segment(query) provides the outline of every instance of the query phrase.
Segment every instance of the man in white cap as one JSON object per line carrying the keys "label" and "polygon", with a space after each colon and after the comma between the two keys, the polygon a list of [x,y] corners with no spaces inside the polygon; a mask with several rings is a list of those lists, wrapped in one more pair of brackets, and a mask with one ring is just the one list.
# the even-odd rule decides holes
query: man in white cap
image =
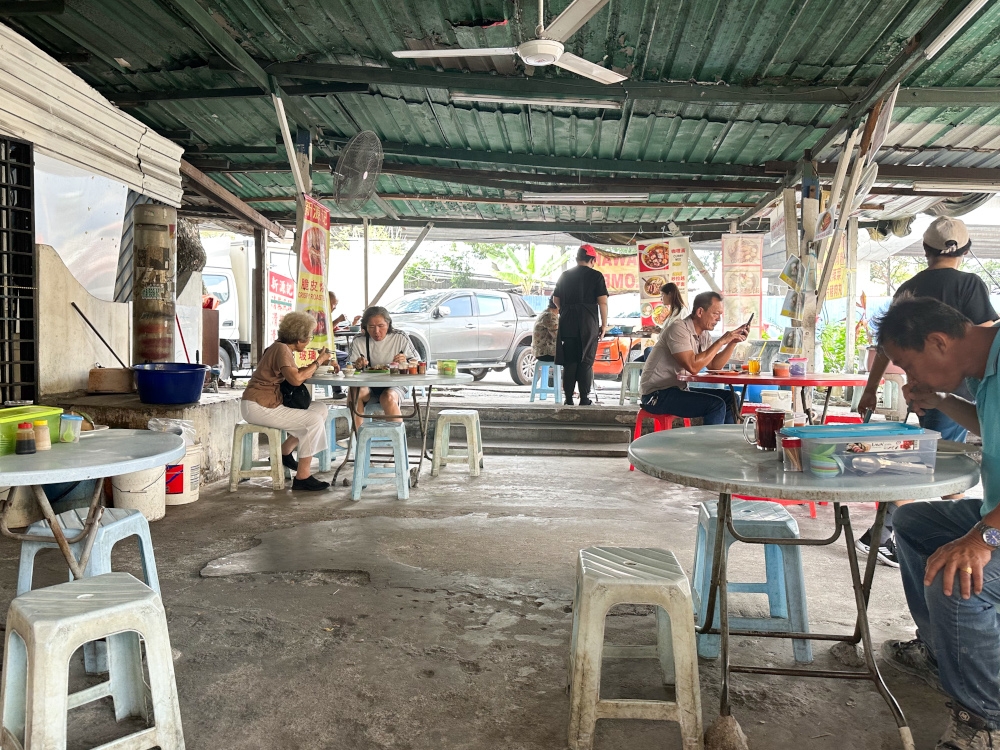
{"label": "man in white cap", "polygon": [[[939,216],[923,234],[923,245],[929,266],[901,285],[894,296],[896,300],[906,297],[928,297],[936,299],[957,310],[976,325],[992,326],[999,316],[991,304],[987,286],[978,276],[958,270],[963,258],[971,249],[971,242],[966,225],[961,220]],[[965,442],[967,430],[938,409],[928,409],[918,418],[922,427],[940,432],[943,439],[958,442]],[[862,414],[878,405],[876,392],[890,359],[880,349],[870,371],[864,393],[858,404],[858,411]],[[894,507],[890,507],[877,552],[879,561],[897,568],[892,517]],[[870,529],[857,540],[856,545],[861,551],[868,553],[872,545]],[[974,401],[974,395],[963,386],[955,394],[969,401]]]}

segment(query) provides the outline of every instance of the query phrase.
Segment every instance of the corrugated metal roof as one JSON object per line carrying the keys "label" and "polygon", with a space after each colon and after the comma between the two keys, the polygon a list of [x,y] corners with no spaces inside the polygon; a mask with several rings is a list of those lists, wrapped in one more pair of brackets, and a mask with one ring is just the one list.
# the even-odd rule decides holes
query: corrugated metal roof
{"label": "corrugated metal roof", "polygon": [[[447,156],[405,156],[387,148],[386,164],[469,170],[517,179],[512,171],[604,178],[632,178],[637,168],[662,169],[661,177],[701,171],[707,180],[730,165],[762,166],[767,161],[796,161],[846,109],[853,96],[876,78],[947,0],[612,0],[565,45],[570,52],[628,75],[629,83],[688,82],[726,86],[808,87],[829,103],[816,103],[799,94],[775,93],[767,103],[642,98],[615,85],[603,89],[623,107],[613,109],[450,101],[455,86],[372,83],[368,91],[295,98],[298,110],[321,135],[316,156],[333,160],[343,140],[366,128],[386,143],[451,150]],[[538,6],[531,0],[296,0],[203,0],[202,6],[229,37],[263,66],[288,62],[360,66],[398,71],[467,72],[471,87],[511,76],[573,85],[582,79],[554,67],[530,70],[516,56],[405,61],[392,57],[392,50],[513,45],[534,38]],[[108,95],[255,87],[254,78],[218,65],[218,51],[172,4],[153,0],[68,0],[61,15],[12,17],[6,22],[52,53],[90,52],[92,60],[73,69]],[[429,178],[429,171],[421,177],[384,174],[377,183],[380,194],[416,196],[389,202],[399,217],[496,221],[661,223],[735,218],[762,196],[761,177],[748,191],[651,192],[650,203],[684,203],[681,208],[517,205],[516,185],[500,187]],[[903,96],[879,159],[883,164],[1000,168],[1000,100],[972,106],[910,106]],[[182,142],[193,159],[207,147],[274,146],[278,129],[269,98],[240,96],[150,102],[129,111],[162,133],[191,132]],[[910,87],[1000,87],[1000,3],[992,3],[945,50],[903,82]],[[212,174],[224,186],[246,200],[288,195],[294,188],[288,171]],[[232,167],[284,161],[281,145],[270,154],[223,153]],[[887,203],[888,214],[924,206],[929,199],[909,197]],[[523,157],[572,157],[573,163],[534,169]],[[333,192],[329,171],[318,167],[313,182],[320,195]],[[419,195],[490,199],[484,203],[421,201]],[[289,202],[253,203],[268,215],[289,213]],[[552,0],[547,7],[548,22],[568,5],[568,0]],[[605,170],[586,169],[591,159],[617,160]],[[823,162],[837,158],[835,144],[816,156]],[[363,215],[383,216],[381,207],[369,202]],[[281,85],[316,83],[282,76]],[[504,156],[522,156],[516,168],[504,163]],[[733,175],[719,178],[732,182],[751,178]]]}

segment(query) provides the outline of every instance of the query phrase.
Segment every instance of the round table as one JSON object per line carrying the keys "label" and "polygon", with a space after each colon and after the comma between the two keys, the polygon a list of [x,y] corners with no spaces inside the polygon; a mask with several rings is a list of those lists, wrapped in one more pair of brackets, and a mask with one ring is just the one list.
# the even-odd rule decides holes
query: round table
{"label": "round table", "polygon": [[[820,424],[824,424],[833,387],[856,386],[865,386],[869,377],[865,374],[836,374],[812,373],[802,376],[776,377],[771,374],[752,375],[746,372],[736,373],[724,373],[702,372],[695,375],[679,374],[677,378],[683,382],[726,384],[735,395],[735,386],[742,386],[741,403],[745,400],[746,388],[751,385],[777,385],[803,389],[807,387],[827,387]],[[812,423],[810,411],[807,405],[805,391],[801,390],[802,405],[805,412]]]}
{"label": "round table", "polygon": [[[435,372],[422,375],[397,375],[357,372],[349,377],[341,373],[315,376],[306,380],[307,384],[321,386],[338,386],[351,388],[372,387],[381,387],[426,388],[426,402],[422,411],[415,390],[411,390],[413,405],[413,410],[407,414],[402,414],[403,420],[416,418],[420,430],[422,445],[416,466],[410,470],[410,483],[413,487],[417,486],[422,463],[427,451],[427,437],[433,386],[465,386],[475,382],[472,375],[461,373],[451,376],[441,375]],[[353,400],[348,398],[348,407],[354,417],[386,419],[385,415],[365,414],[356,410]],[[336,482],[338,474],[350,460],[350,447],[344,459],[335,471],[332,482]],[[351,423],[352,431],[357,429],[352,418]]]}
{"label": "round table", "polygon": [[[182,459],[187,449],[184,440],[180,435],[145,430],[112,429],[82,433],[78,443],[53,443],[51,450],[28,455],[9,455],[0,457],[0,486],[29,486],[75,578],[81,578],[86,567],[102,510],[100,504],[103,482],[98,482],[91,502],[87,520],[81,533],[70,540],[65,537],[42,487],[46,484],[101,479],[158,467]],[[0,511],[0,534],[19,540],[51,542],[51,537],[23,534],[10,531],[6,522],[6,513],[9,507],[9,500]],[[69,546],[87,538],[79,561],[73,554]]]}
{"label": "round table", "polygon": [[[878,556],[869,554],[863,578],[859,567],[848,506],[852,502],[879,502],[871,538],[879,539],[888,501],[935,498],[963,491],[979,481],[979,465],[965,454],[939,453],[933,476],[890,474],[823,479],[806,472],[784,472],[775,452],[760,451],[745,441],[739,426],[717,425],[657,432],[634,440],[628,451],[631,464],[645,473],[678,484],[719,493],[718,519],[705,624],[697,632],[721,635],[722,689],[720,715],[729,716],[729,676],[731,672],[871,680],[887,703],[896,720],[905,749],[912,750],[914,744],[903,713],[884,682],[875,663],[866,609]],[[776,633],[729,630],[728,621],[727,564],[724,539],[727,530],[736,540],[744,543],[813,546],[834,544],[843,532],[858,614],[854,634]],[[867,671],[761,667],[729,664],[729,635],[812,639],[863,644]],[[832,535],[823,539],[774,539],[742,537],[734,528],[732,517],[733,494],[772,498],[834,503],[835,528]],[[720,610],[720,628],[713,628],[716,599]]]}

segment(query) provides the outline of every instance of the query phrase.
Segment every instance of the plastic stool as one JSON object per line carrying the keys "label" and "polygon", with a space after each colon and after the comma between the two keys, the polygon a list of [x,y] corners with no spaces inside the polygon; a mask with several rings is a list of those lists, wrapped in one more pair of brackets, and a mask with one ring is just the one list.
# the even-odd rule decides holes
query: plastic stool
{"label": "plastic stool", "polygon": [[624,405],[627,398],[631,405],[637,405],[641,395],[639,390],[642,371],[645,363],[641,362],[627,362],[623,365],[619,405]]}
{"label": "plastic stool", "polygon": [[[357,442],[352,489],[352,500],[359,500],[363,489],[369,485],[380,484],[395,484],[398,499],[407,500],[409,495],[409,471],[406,436],[403,421],[371,421],[363,423],[357,431]],[[372,442],[389,442],[395,460],[393,468],[371,465],[371,452]]]}
{"label": "plastic stool", "polygon": [[[537,394],[539,400],[544,401],[548,395],[552,395],[556,404],[563,404],[563,398],[561,381],[562,375],[562,367],[550,362],[536,361],[535,369],[531,389],[530,402],[534,402]],[[551,372],[552,386],[548,385]]]}
{"label": "plastic stool", "polygon": [[[166,617],[159,595],[130,575],[119,571],[32,591],[13,599],[8,612],[0,699],[4,748],[63,750],[67,747],[67,710],[106,697],[112,697],[117,721],[133,715],[156,724],[102,746],[108,748],[181,750],[185,748]],[[106,637],[111,679],[75,693],[68,693],[69,661],[79,646]],[[142,643],[144,643],[149,677],[149,689],[143,679]]]}
{"label": "plastic stool", "polygon": [[[283,490],[285,485],[285,472],[281,457],[282,434],[280,429],[241,422],[235,425],[233,442],[230,477],[230,492],[235,492],[240,481],[247,478],[268,477],[272,479],[274,490]],[[253,460],[254,451],[253,442],[254,433],[267,435],[268,442],[269,460],[266,462]]]}
{"label": "plastic stool", "polygon": [[[673,423],[676,417],[672,415],[663,415],[653,414],[645,410],[640,408],[636,418],[633,436],[633,440],[637,439],[642,436],[643,425],[645,420],[652,420],[654,424],[654,432],[673,429]],[[684,427],[690,427],[690,418],[684,418],[683,423]],[[630,464],[630,471],[634,471],[634,465]]]}
{"label": "plastic stool", "polygon": [[326,422],[329,439],[329,449],[317,453],[316,457],[319,463],[319,472],[330,472],[333,457],[347,451],[338,446],[336,425],[338,419],[343,419],[347,424],[348,434],[351,434],[351,412],[347,406],[329,406]]}
{"label": "plastic stool", "polygon": [[863,419],[860,415],[854,414],[827,414],[824,424],[863,424]]}
{"label": "plastic stool", "polygon": [[[477,410],[444,409],[439,412],[435,428],[434,448],[431,475],[437,476],[442,466],[446,465],[449,459],[464,459],[468,461],[469,472],[473,476],[479,476],[483,461],[483,448],[479,416]],[[450,454],[450,433],[452,424],[464,425],[466,434],[467,452],[463,454]]]}
{"label": "plastic stool", "polygon": [[[691,592],[687,578],[672,552],[653,548],[593,547],[579,551],[569,672],[571,708],[568,739],[571,750],[591,750],[597,720],[604,718],[658,720],[679,722],[684,750],[699,750],[703,747],[700,692],[694,628],[691,616]],[[601,699],[600,694],[602,658],[659,658],[664,684],[675,685],[675,701],[613,699]],[[657,646],[604,646],[605,619],[609,609],[620,604],[656,605]]]}
{"label": "plastic stool", "polygon": [[783,506],[790,506],[807,505],[810,513],[810,518],[817,518],[816,504],[814,501],[794,500],[790,500],[762,497],[739,495],[732,496],[741,500],[760,502],[771,502]]}
{"label": "plastic stool", "polygon": [[741,408],[741,416],[754,415],[758,409],[770,408],[767,404],[747,401],[742,403]]}
{"label": "plastic stool", "polygon": [[[729,616],[729,627],[733,629],[781,632],[809,632],[808,616],[803,572],[799,546],[764,545],[766,582],[757,583],[727,582],[727,591],[734,593],[765,593],[768,598],[770,616],[765,618]],[[737,532],[746,537],[800,538],[797,523],[781,505],[732,499],[733,524]],[[718,517],[717,503],[711,502],[700,507],[692,583],[696,617],[699,628],[704,624],[711,581],[712,562]],[[719,655],[720,635],[698,634],[698,656],[713,659]],[[811,643],[807,640],[795,639],[792,644],[796,662],[807,663],[812,661]],[[726,555],[735,539],[726,531]],[[717,605],[713,625],[719,628],[719,609]]]}

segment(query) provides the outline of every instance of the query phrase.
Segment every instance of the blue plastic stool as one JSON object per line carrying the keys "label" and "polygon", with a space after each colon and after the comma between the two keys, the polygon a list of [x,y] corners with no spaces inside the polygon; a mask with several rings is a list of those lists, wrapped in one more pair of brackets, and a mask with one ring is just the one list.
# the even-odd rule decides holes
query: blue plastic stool
{"label": "blue plastic stool", "polygon": [[[357,445],[352,486],[352,500],[359,501],[363,488],[376,484],[395,484],[398,499],[407,500],[409,495],[409,466],[404,422],[398,421],[388,422],[380,421],[364,422],[357,431]],[[372,442],[389,443],[393,454],[394,462],[392,467],[378,466],[371,463]]]}
{"label": "blue plastic stool", "polygon": [[318,453],[316,457],[319,463],[319,472],[330,472],[333,457],[344,454],[347,450],[338,445],[336,424],[338,419],[343,419],[347,423],[349,436],[351,432],[351,412],[347,406],[329,406],[326,422],[330,449]]}
{"label": "blue plastic stool", "polygon": [[[764,545],[766,581],[757,583],[728,582],[727,589],[729,593],[762,593],[768,596],[770,617],[761,618],[728,616],[730,629],[782,632],[809,632],[805,585],[799,546]],[[734,500],[732,504],[733,524],[738,533],[746,537],[800,538],[797,523],[782,506],[772,503]],[[716,502],[700,505],[692,585],[692,594],[698,628],[704,624],[711,581],[711,572],[718,519]],[[710,659],[718,658],[721,640],[719,635],[697,634],[698,656]],[[793,639],[794,658],[797,662],[808,663],[812,661],[811,643],[807,640]],[[726,531],[726,554],[736,540]],[[716,605],[714,616],[714,627],[719,627],[720,611]]]}
{"label": "blue plastic stool", "polygon": [[[138,510],[111,508],[105,508],[100,518],[91,554],[84,572],[85,578],[112,572],[111,559],[112,549],[117,542],[132,536],[137,537],[138,541],[144,581],[156,594],[160,593],[156,564],[147,520]],[[35,556],[43,549],[59,549],[47,521],[42,520],[30,525],[26,533],[33,535],[52,537],[52,542],[22,541],[17,586],[17,597],[31,590]],[[108,671],[106,646],[103,640],[85,644],[84,651],[86,672],[90,674],[100,674]],[[89,509],[82,508],[63,512],[56,517],[67,538],[76,536],[83,530]],[[85,539],[69,546],[78,560],[86,541]]]}
{"label": "blue plastic stool", "polygon": [[[544,401],[548,395],[552,395],[556,404],[563,404],[563,397],[561,384],[562,370],[561,366],[550,362],[537,361],[535,367],[531,390],[530,401],[534,402],[537,394],[539,400]],[[552,385],[548,386],[550,371],[552,375]]]}

